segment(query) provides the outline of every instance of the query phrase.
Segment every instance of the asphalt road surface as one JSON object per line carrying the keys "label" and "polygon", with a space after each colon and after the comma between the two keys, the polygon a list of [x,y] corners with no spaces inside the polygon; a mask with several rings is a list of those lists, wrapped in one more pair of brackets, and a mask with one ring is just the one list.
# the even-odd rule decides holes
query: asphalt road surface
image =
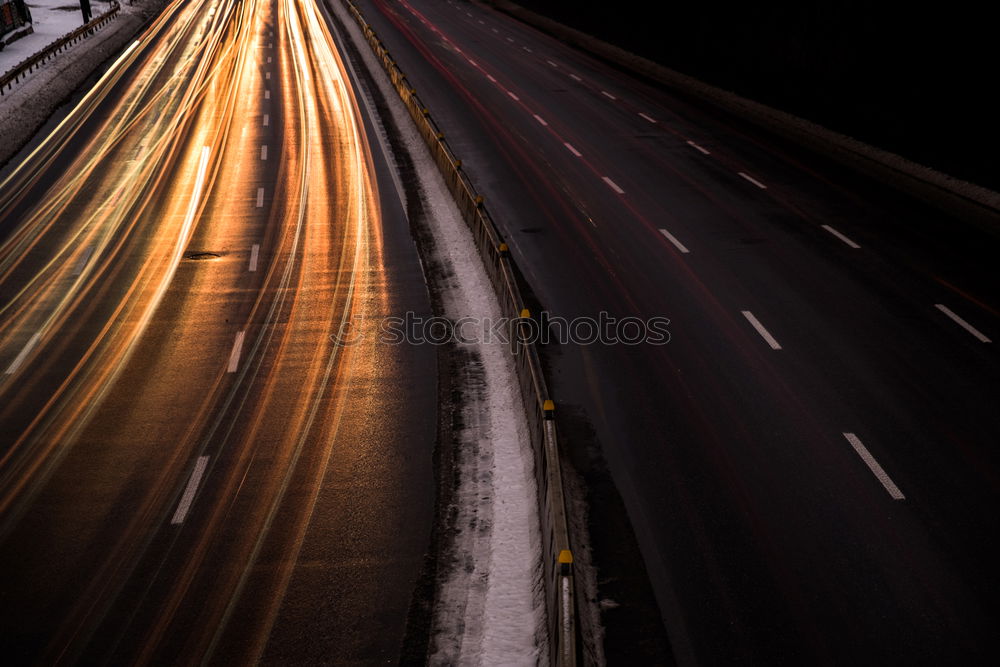
{"label": "asphalt road surface", "polygon": [[315,5],[287,0],[195,0],[173,4],[120,58],[53,135],[0,183],[0,644],[4,664],[104,663],[129,664],[395,662],[411,596],[430,534],[433,503],[431,459],[436,419],[436,363],[433,349],[382,345],[374,335],[380,316],[429,309],[420,266],[386,165],[369,131],[323,15]]}
{"label": "asphalt road surface", "polygon": [[[993,238],[579,53],[480,3],[439,0],[363,0],[358,4],[434,116],[489,204],[539,302],[555,317],[669,317],[672,339],[667,345],[567,345],[551,354],[558,414],[579,410],[587,415],[627,509],[676,660],[683,664],[985,664],[996,659],[1000,404],[997,244]],[[608,656],[620,665],[629,653]]]}

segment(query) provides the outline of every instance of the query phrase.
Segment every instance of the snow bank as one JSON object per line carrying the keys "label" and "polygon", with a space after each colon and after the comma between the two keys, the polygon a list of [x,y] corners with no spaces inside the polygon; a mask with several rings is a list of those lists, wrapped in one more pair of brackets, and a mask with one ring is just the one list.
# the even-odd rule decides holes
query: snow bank
{"label": "snow bank", "polygon": [[[7,44],[0,54],[0,74],[5,73],[24,60],[33,55],[66,34],[83,25],[82,14],[79,3],[72,0],[32,0],[25,3],[31,14],[33,32]],[[95,17],[107,11],[109,3],[101,2],[94,2],[91,7]]]}
{"label": "snow bank", "polygon": [[[159,13],[168,0],[135,0],[134,6],[122,2],[119,18],[33,71],[26,80],[16,84],[0,98],[0,167],[10,160],[46,122],[101,65],[120,52],[129,43],[148,20]],[[34,0],[27,4],[31,10],[36,33],[11,43],[0,54],[0,71],[5,72],[58,38],[83,24],[78,4],[75,11],[45,11],[35,4],[46,3],[64,7],[72,5],[72,0]],[[92,2],[94,14],[107,12],[107,2]]]}
{"label": "snow bank", "polygon": [[[459,451],[459,485],[451,515],[456,531],[452,543],[445,546],[450,566],[440,573],[433,617],[429,663],[437,665],[530,665],[548,662],[540,536],[534,466],[524,408],[509,350],[504,342],[456,345],[456,354],[464,359],[464,377],[452,378],[462,392],[461,427],[455,435]],[[338,1],[328,3],[350,36],[391,111],[392,119],[413,160],[426,217],[424,221],[434,239],[432,253],[444,276],[438,286],[446,317],[500,318],[502,314],[473,239],[419,133],[354,22]]]}

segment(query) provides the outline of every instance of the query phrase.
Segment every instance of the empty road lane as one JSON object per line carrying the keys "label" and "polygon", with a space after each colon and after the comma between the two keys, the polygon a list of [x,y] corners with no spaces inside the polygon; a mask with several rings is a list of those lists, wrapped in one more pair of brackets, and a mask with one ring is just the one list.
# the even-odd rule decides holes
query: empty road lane
{"label": "empty road lane", "polygon": [[[553,317],[668,317],[672,339],[665,345],[568,345],[549,351],[560,420],[583,414],[590,424],[564,424],[570,451],[586,451],[588,429],[603,452],[637,538],[675,658],[682,664],[748,662],[802,664],[980,662],[996,655],[991,619],[997,619],[998,485],[997,337],[1000,327],[994,241],[954,221],[578,52],[482,3],[445,0],[361,0],[358,5],[430,110],[492,210],[540,303]],[[622,659],[638,639],[614,621],[625,605],[605,609],[611,655]],[[595,553],[601,590],[614,599],[613,573],[627,570],[613,546]]]}

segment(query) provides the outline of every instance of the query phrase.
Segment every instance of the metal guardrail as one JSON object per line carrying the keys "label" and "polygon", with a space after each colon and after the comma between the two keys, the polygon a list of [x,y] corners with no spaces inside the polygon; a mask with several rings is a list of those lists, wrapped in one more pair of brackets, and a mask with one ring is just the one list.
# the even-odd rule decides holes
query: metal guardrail
{"label": "metal guardrail", "polygon": [[426,143],[466,223],[471,230],[502,311],[516,318],[512,338],[515,366],[526,411],[534,458],[542,536],[544,579],[550,648],[550,662],[552,666],[567,667],[578,665],[579,634],[576,614],[574,568],[567,523],[553,402],[543,376],[537,347],[517,335],[519,328],[530,315],[518,288],[509,251],[489,213],[482,197],[476,191],[431,114],[352,0],[341,0],[360,27],[373,52],[379,60]]}
{"label": "metal guardrail", "polygon": [[14,83],[18,83],[36,68],[79,41],[89,36],[112,20],[117,17],[121,5],[115,1],[109,11],[94,19],[48,45],[45,49],[29,57],[7,72],[0,76],[0,96],[5,95],[5,90],[10,90]]}

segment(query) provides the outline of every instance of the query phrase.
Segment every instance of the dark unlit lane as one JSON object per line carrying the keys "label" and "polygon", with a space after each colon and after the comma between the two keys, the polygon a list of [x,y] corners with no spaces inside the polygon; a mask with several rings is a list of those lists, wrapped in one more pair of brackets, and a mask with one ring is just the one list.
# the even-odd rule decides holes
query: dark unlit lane
{"label": "dark unlit lane", "polygon": [[[992,268],[996,242],[935,211],[922,208],[573,51],[477,2],[364,0],[359,5],[436,119],[490,205],[542,305],[556,317],[669,316],[672,341],[665,346],[565,346],[552,355],[556,398],[564,416],[581,407],[591,422],[633,524],[675,656],[682,663],[980,663],[996,656],[997,522],[1000,416],[997,412],[998,275]],[[613,626],[608,637],[627,656],[629,630]],[[604,612],[612,625],[619,608]]]}
{"label": "dark unlit lane", "polygon": [[178,2],[130,49],[56,134],[3,183],[0,198],[4,243],[0,251],[0,431],[0,645],[7,661],[113,663],[392,662],[398,658],[412,592],[429,536],[433,500],[430,462],[435,424],[434,350],[380,345],[376,333],[381,316],[429,310],[423,278],[388,168],[366,139],[368,129],[321,11],[308,1]]}

